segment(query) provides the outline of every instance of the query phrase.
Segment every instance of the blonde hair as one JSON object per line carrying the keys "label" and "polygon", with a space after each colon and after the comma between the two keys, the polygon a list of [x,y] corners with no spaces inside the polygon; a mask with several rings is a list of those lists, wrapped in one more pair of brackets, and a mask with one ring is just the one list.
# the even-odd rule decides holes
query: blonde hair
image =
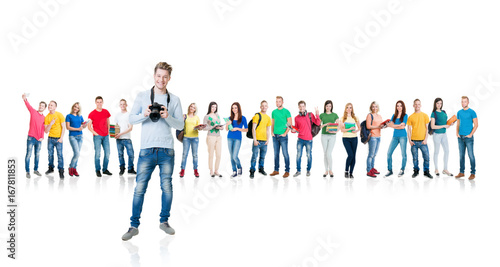
{"label": "blonde hair", "polygon": [[77,115],[80,116],[81,114],[81,106],[79,102],[75,102],[72,106],[71,109],[70,114],[73,114],[73,110],[76,104],[77,106],[78,104],[79,109]]}
{"label": "blonde hair", "polygon": [[347,111],[346,111],[348,106],[350,105],[352,107],[351,116],[357,123],[358,120],[355,115],[354,111],[353,106],[351,103],[347,103],[344,110],[343,120],[341,121],[345,122],[347,119]]}
{"label": "blonde hair", "polygon": [[380,110],[379,104],[375,101],[374,101],[372,102],[371,103],[369,108],[370,114],[372,111],[372,106],[375,105],[377,106],[379,112]]}
{"label": "blonde hair", "polygon": [[466,96],[462,96],[462,99],[466,99],[470,102],[468,97]]}
{"label": "blonde hair", "polygon": [[196,104],[194,103],[192,103],[188,106],[187,113],[185,113],[189,115],[190,111],[190,107],[193,106],[195,107],[195,110],[194,115],[198,115],[197,114],[198,109]]}
{"label": "blonde hair", "polygon": [[160,62],[155,66],[154,71],[155,75],[158,69],[167,70],[168,72],[170,77],[172,70],[172,66],[165,62]]}

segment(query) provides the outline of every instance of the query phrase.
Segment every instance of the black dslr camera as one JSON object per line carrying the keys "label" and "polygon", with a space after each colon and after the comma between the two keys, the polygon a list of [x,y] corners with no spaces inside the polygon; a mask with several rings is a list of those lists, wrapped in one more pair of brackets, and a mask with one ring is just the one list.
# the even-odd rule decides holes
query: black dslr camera
{"label": "black dslr camera", "polygon": [[167,108],[163,105],[156,102],[154,102],[151,106],[150,108],[151,112],[149,116],[152,121],[155,122],[160,121],[158,120],[162,117],[161,116],[160,112],[164,109],[166,109]]}

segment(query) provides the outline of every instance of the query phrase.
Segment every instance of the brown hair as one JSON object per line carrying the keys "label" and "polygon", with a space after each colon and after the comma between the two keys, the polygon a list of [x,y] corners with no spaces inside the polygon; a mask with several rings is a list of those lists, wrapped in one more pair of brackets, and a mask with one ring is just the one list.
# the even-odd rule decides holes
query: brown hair
{"label": "brown hair", "polygon": [[52,100],[48,103],[53,102],[56,106],[57,108],[57,102],[53,100]]}
{"label": "brown hair", "polygon": [[462,96],[462,99],[466,99],[470,102],[468,97],[466,96]]}
{"label": "brown hair", "polygon": [[167,70],[169,74],[170,77],[172,70],[172,66],[165,62],[160,62],[155,66],[154,71],[155,75],[157,71],[157,69]]}
{"label": "brown hair", "polygon": [[47,106],[47,103],[43,101],[42,101],[38,104],[44,104],[46,109]]}
{"label": "brown hair", "polygon": [[306,105],[306,102],[302,100],[298,102],[298,105],[302,104]]}
{"label": "brown hair", "polygon": [[263,103],[267,103],[267,101],[266,100],[262,100],[260,104],[261,106]]}
{"label": "brown hair", "polygon": [[104,99],[100,96],[97,96],[95,99],[95,101],[100,100],[98,99],[102,100]]}
{"label": "brown hair", "polygon": [[395,106],[395,112],[392,120],[395,124],[396,118],[397,120],[398,112],[397,107],[398,103],[401,103],[402,107],[401,117],[400,118],[400,122],[403,122],[404,118],[406,114],[406,109],[405,104],[402,100],[398,100]]}
{"label": "brown hair", "polygon": [[325,113],[327,112],[326,107],[329,103],[332,107],[330,111],[333,113],[333,104],[331,100],[327,100],[324,105],[324,113]]}
{"label": "brown hair", "polygon": [[351,105],[352,109],[351,113],[351,117],[357,122],[358,121],[357,117],[356,117],[354,112],[353,105],[351,103],[347,103],[344,110],[343,121],[344,122],[345,122],[347,118],[347,114],[346,110],[349,105]]}
{"label": "brown hair", "polygon": [[232,124],[232,122],[235,118],[234,119],[235,115],[234,112],[233,114],[232,108],[235,104],[236,105],[238,109],[238,116],[237,120],[238,124],[240,124],[242,120],[242,113],[240,104],[238,102],[234,102],[231,106],[230,118],[231,122]]}
{"label": "brown hair", "polygon": [[121,99],[120,102],[124,101],[127,105],[127,101],[125,99]]}
{"label": "brown hair", "polygon": [[281,96],[276,96],[276,99],[281,99],[283,102],[283,97]]}

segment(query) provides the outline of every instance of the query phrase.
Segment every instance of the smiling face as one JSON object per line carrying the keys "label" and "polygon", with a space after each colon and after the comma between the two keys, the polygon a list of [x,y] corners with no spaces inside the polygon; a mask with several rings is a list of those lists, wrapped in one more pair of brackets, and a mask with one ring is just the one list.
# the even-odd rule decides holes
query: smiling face
{"label": "smiling face", "polygon": [[373,103],[371,106],[371,109],[372,113],[378,113],[378,109],[379,109],[377,104]]}
{"label": "smiling face", "polygon": [[46,104],[44,103],[40,103],[38,108],[38,112],[43,113],[46,108]]}
{"label": "smiling face", "polygon": [[128,106],[126,101],[120,101],[120,104],[119,104],[121,111],[125,111],[127,110],[127,106]]}
{"label": "smiling face", "polygon": [[78,113],[80,109],[80,108],[79,104],[75,104],[73,107],[72,113],[77,114],[78,114]]}
{"label": "smiling face", "polygon": [[306,110],[306,105],[302,103],[300,105],[299,103],[298,109],[299,107],[299,112],[302,113],[304,113]]}
{"label": "smiling face", "polygon": [[194,104],[191,104],[189,107],[189,113],[194,114],[195,114],[196,110],[196,108]]}
{"label": "smiling face", "polygon": [[56,102],[50,102],[48,106],[49,113],[50,112],[52,113],[56,110],[57,106],[55,103]]}
{"label": "smiling face", "polygon": [[438,101],[437,103],[436,101],[436,108],[437,110],[441,110],[442,108],[443,102],[442,101]]}
{"label": "smiling face", "polygon": [[403,107],[402,103],[397,103],[397,109],[399,113],[402,113]]}
{"label": "smiling face", "polygon": [[276,98],[276,106],[277,108],[281,108],[283,105],[283,99],[281,98]]}
{"label": "smiling face", "polygon": [[217,110],[217,106],[218,105],[214,104],[212,105],[211,106],[211,113],[215,113]]}
{"label": "smiling face", "polygon": [[268,107],[268,103],[266,102],[262,102],[260,108],[261,108],[261,112],[265,113],[267,111]]}
{"label": "smiling face", "polygon": [[421,103],[418,99],[417,101],[415,101],[413,106],[415,110],[415,112],[419,112],[421,108]]}
{"label": "smiling face", "polygon": [[157,70],[154,77],[155,77],[155,85],[157,89],[161,90],[165,90],[168,83],[170,79],[170,76],[168,70],[158,69]]}
{"label": "smiling face", "polygon": [[462,106],[464,109],[468,107],[469,102],[468,98],[462,98],[461,102]]}
{"label": "smiling face", "polygon": [[352,112],[353,106],[352,108],[352,104],[351,106],[350,104],[346,106],[345,112],[350,116]]}
{"label": "smiling face", "polygon": [[331,112],[332,110],[332,104],[328,103],[330,104],[328,104],[325,106],[326,112]]}
{"label": "smiling face", "polygon": [[232,105],[231,111],[232,111],[235,115],[239,113],[238,106],[236,105]]}
{"label": "smiling face", "polygon": [[98,99],[94,102],[96,103],[96,108],[99,110],[101,110],[103,105],[103,101],[102,99]]}

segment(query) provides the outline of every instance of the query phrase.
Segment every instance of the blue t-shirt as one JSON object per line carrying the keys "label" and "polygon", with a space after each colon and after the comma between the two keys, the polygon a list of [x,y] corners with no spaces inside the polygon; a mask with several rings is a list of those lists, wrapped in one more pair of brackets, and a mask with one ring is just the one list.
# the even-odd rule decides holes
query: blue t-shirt
{"label": "blue t-shirt", "polygon": [[[68,114],[66,117],[66,122],[68,122],[70,123],[70,127],[77,128],[78,128],[81,126],[84,121],[83,117],[80,115],[76,116],[71,114]],[[70,129],[69,134],[69,136],[73,136],[82,135],[82,131],[71,131]]]}
{"label": "blue t-shirt", "polygon": [[[407,134],[406,127],[402,129],[394,129],[393,136],[394,137],[407,137]],[[408,116],[406,113],[403,119],[404,124],[405,122],[405,126],[407,124]],[[397,117],[394,124],[396,125],[401,124],[401,120],[398,118]],[[394,114],[391,119],[391,121],[394,117]]]}
{"label": "blue t-shirt", "polygon": [[473,119],[478,117],[477,116],[475,112],[475,111],[470,108],[466,110],[462,109],[457,114],[457,118],[460,122],[459,131],[459,135],[469,135],[472,131],[473,127]]}
{"label": "blue t-shirt", "polygon": [[[247,122],[245,117],[243,116],[240,124],[238,124],[238,120],[233,120],[232,124],[233,128],[247,128]],[[227,138],[236,139],[242,140],[242,132],[240,131],[228,131],[228,133]]]}

